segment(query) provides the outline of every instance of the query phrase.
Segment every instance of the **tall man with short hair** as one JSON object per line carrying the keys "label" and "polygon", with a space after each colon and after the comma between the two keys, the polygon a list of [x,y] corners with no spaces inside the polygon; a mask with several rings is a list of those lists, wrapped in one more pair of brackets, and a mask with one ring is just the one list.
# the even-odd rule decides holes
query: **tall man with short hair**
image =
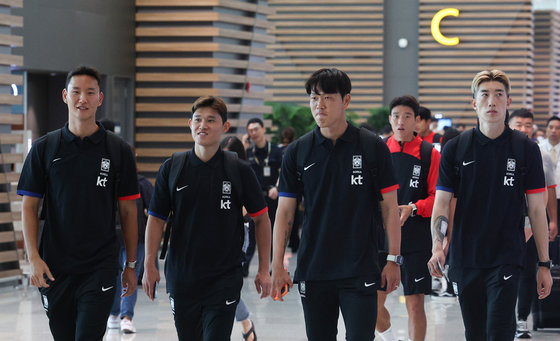
{"label": "tall man with short hair", "polygon": [[[535,242],[531,230],[531,226],[526,216],[525,221],[525,238],[527,242],[527,246],[524,270],[521,276],[518,296],[517,313],[517,323],[516,338],[531,338],[531,334],[527,322],[534,296],[534,284],[536,280],[536,271],[537,255]],[[555,173],[556,168],[551,158],[550,154],[541,147],[541,153],[547,189],[545,202],[549,218],[549,235],[553,240],[557,232],[557,209]],[[520,131],[530,138],[533,134],[534,129],[533,122],[533,115],[528,109],[520,109],[513,112],[509,118],[509,128]]]}
{"label": "tall man with short hair", "polygon": [[[439,152],[428,142],[415,133],[415,128],[420,119],[418,101],[412,96],[401,96],[393,99],[390,104],[390,121],[394,135],[387,140],[399,185],[398,198],[401,232],[401,251],[404,263],[401,267],[401,280],[403,285],[407,311],[409,316],[408,329],[409,339],[415,341],[424,341],[426,334],[427,323],[424,307],[424,296],[431,292],[431,277],[426,265],[430,258],[432,245],[430,229],[430,219],[432,211],[440,157]],[[397,341],[391,330],[390,316],[384,305],[387,295],[381,289],[378,293],[378,319],[376,328],[383,341]]]}
{"label": "tall man with short hair", "polygon": [[[267,209],[256,178],[249,166],[235,158],[235,164],[227,164],[228,157],[220,147],[222,136],[230,127],[227,117],[227,107],[222,99],[206,95],[196,100],[192,107],[192,116],[188,121],[195,144],[188,154],[171,190],[168,183],[173,169],[173,158],[166,160],[161,166],[156,179],[154,194],[150,204],[146,235],[146,251],[143,287],[149,298],[153,300],[156,283],[160,281],[160,275],[155,263],[163,229],[169,214],[173,212],[173,223],[171,229],[170,242],[165,269],[167,288],[179,340],[229,340],[243,281],[241,266],[243,258],[242,248],[244,237],[243,206],[255,222],[257,244],[259,251],[259,266],[255,281],[256,288],[263,298],[269,295],[271,286],[269,271],[271,232]],[[226,171],[226,167],[237,167],[239,179],[234,179],[236,171]]]}
{"label": "tall man with short hair", "polygon": [[480,71],[473,79],[471,104],[477,115],[479,123],[477,127],[460,135],[446,144],[442,153],[432,219],[433,255],[428,264],[431,274],[442,278],[441,268],[445,262],[442,243],[447,230],[450,204],[453,195],[457,197],[452,236],[448,256],[451,278],[457,288],[467,341],[496,340],[513,340],[515,333],[515,307],[521,268],[524,264],[525,236],[523,230],[525,201],[538,252],[539,268],[537,276],[537,291],[540,299],[547,297],[550,293],[552,282],[548,252],[548,234],[543,194],[546,190],[539,147],[526,137],[504,125],[506,112],[512,101],[509,96],[510,84],[508,77],[500,70]]}
{"label": "tall man with short hair", "polygon": [[[393,168],[388,148],[382,141],[367,131],[358,129],[346,121],[345,113],[350,101],[351,82],[346,73],[334,68],[319,70],[313,73],[306,82],[305,88],[310,97],[310,107],[318,127],[288,146],[285,153],[280,179],[280,200],[274,229],[273,282],[272,296],[280,296],[280,290],[287,284],[292,287],[292,282],[283,264],[284,254],[293,224],[297,197],[303,193],[305,213],[294,281],[298,282],[305,318],[307,338],[312,341],[336,341],[339,309],[344,317],[347,340],[373,340],[377,310],[377,287],[386,285],[388,293],[395,290],[400,280],[400,230],[398,220],[397,193],[398,184],[393,176]],[[379,207],[387,230],[389,246],[389,260],[380,277],[377,261],[377,226],[380,222]]]}
{"label": "tall man with short hair", "polygon": [[[102,105],[103,95],[100,89],[100,74],[94,69],[83,65],[69,72],[61,97],[68,107],[68,123],[62,128],[35,141],[25,161],[19,182],[17,192],[23,196],[23,228],[26,248],[31,268],[31,284],[39,288],[54,340],[102,340],[115,292],[117,269],[123,265],[122,286],[127,289],[123,296],[131,296],[136,288],[136,278],[137,212],[135,199],[139,198],[135,161],[130,148],[125,141],[105,130],[95,119],[97,108]],[[124,237],[126,258],[125,264],[118,264],[115,222],[117,203]],[[39,228],[38,213],[41,197],[45,200],[44,211],[45,221],[38,250]]]}
{"label": "tall man with short hair", "polygon": [[[552,116],[547,120],[546,131],[546,139],[540,142],[539,144],[541,148],[550,153],[552,160],[556,166],[556,184],[560,183],[560,117],[556,116]],[[557,231],[551,231],[550,242],[551,258],[556,265],[560,262],[559,246],[560,242],[556,239]],[[557,206],[557,210],[560,210],[560,191],[556,191]]]}

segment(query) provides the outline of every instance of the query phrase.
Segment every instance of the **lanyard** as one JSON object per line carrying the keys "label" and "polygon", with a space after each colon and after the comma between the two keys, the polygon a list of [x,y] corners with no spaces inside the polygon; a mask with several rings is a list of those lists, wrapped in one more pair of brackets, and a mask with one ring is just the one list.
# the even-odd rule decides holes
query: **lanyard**
{"label": "lanyard", "polygon": [[[267,155],[265,159],[263,160],[265,166],[268,166],[268,162],[271,150],[271,143],[267,142],[268,148]],[[256,146],[254,145],[252,150],[256,164],[260,166],[260,163],[258,158],[256,154]]]}

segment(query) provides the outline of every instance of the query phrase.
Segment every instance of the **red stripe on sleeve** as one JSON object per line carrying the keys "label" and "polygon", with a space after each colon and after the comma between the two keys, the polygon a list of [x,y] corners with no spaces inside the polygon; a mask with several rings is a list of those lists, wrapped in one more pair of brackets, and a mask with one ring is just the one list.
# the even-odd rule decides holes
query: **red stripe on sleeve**
{"label": "red stripe on sleeve", "polygon": [[548,189],[556,188],[557,186],[557,184],[553,184],[555,185],[547,186]]}
{"label": "red stripe on sleeve", "polygon": [[390,192],[394,190],[397,190],[399,187],[399,185],[397,184],[394,185],[386,188],[384,188],[380,190],[381,194],[384,194]]}
{"label": "red stripe on sleeve", "polygon": [[253,213],[249,213],[249,216],[252,218],[259,216],[267,212],[268,212],[268,207],[265,207],[265,208],[257,212]]}
{"label": "red stripe on sleeve", "polygon": [[539,189],[534,189],[528,190],[524,193],[528,194],[533,194],[538,193],[545,192],[546,188],[537,188]]}
{"label": "red stripe on sleeve", "polygon": [[132,200],[139,199],[141,197],[140,194],[140,193],[137,194],[128,196],[120,197],[118,199],[119,201]]}

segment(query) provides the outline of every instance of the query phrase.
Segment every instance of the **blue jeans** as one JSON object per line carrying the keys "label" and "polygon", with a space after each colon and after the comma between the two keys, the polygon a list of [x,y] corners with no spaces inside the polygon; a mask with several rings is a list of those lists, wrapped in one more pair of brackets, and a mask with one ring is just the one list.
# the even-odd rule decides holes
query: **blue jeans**
{"label": "blue jeans", "polygon": [[[110,314],[116,316],[120,314],[121,320],[125,315],[132,320],[134,313],[134,309],[137,299],[137,290],[130,296],[121,298],[120,296],[122,292],[122,285],[121,283],[122,267],[119,271],[117,278],[117,282],[114,301],[111,310]],[[144,243],[139,243],[137,247],[137,264],[136,273],[138,278],[141,270],[144,259],[145,251]],[[124,264],[124,260],[126,257],[125,248],[121,247],[119,254],[119,264]]]}

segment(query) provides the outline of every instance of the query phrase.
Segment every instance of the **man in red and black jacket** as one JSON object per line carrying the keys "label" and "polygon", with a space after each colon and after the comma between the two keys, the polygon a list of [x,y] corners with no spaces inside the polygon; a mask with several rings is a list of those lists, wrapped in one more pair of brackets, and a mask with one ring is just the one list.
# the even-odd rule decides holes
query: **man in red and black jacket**
{"label": "man in red and black jacket", "polygon": [[[398,194],[399,213],[401,229],[401,253],[404,259],[404,263],[401,267],[401,276],[409,319],[409,340],[424,340],[426,335],[426,315],[424,309],[424,295],[431,292],[431,277],[425,263],[430,259],[432,245],[430,227],[430,221],[435,194],[435,186],[437,181],[440,153],[429,143],[425,141],[415,132],[416,124],[420,119],[418,111],[420,106],[413,96],[402,96],[394,98],[390,105],[391,113],[389,118],[394,134],[387,141],[399,185]],[[376,328],[380,334],[382,340],[396,340],[392,334],[390,327],[390,316],[384,305],[386,295],[385,291],[380,291],[378,297],[378,319]]]}
{"label": "man in red and black jacket", "polygon": [[426,141],[436,146],[439,150],[439,144],[440,146],[442,136],[435,132],[430,129],[430,125],[432,121],[431,111],[427,108],[419,105],[418,114],[419,119],[416,122],[416,130],[421,139]]}

